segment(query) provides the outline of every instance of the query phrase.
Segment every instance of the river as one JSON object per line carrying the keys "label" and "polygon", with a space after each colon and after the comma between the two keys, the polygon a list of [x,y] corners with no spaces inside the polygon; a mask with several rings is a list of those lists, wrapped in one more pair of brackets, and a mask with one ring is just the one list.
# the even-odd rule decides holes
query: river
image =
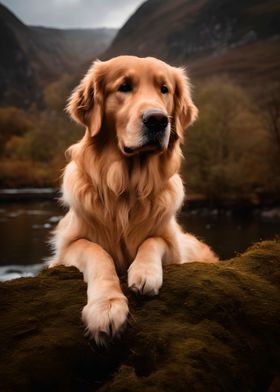
{"label": "river", "polygon": [[[19,266],[39,264],[50,255],[50,249],[47,243],[51,231],[55,226],[64,212],[55,201],[47,200],[43,201],[38,200],[34,201],[16,201],[10,202],[0,201],[0,266],[9,266],[10,271],[17,268],[11,266]],[[274,238],[280,231],[280,208],[256,210],[249,214],[233,214],[231,210],[222,210],[201,208],[197,209],[184,209],[180,216],[181,223],[188,231],[198,236],[212,246],[221,259],[231,258],[237,253],[242,252],[255,241]]]}

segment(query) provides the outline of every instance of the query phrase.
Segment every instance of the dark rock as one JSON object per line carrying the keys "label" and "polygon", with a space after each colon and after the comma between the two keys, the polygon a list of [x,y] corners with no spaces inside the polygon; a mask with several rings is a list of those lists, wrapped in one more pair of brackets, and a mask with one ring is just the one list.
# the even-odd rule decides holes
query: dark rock
{"label": "dark rock", "polygon": [[2,391],[123,391],[274,391],[279,390],[280,340],[280,295],[279,288],[280,242],[273,241],[257,244],[242,255],[217,265],[194,263],[177,266],[173,265],[166,267],[164,273],[164,284],[159,296],[152,299],[138,298],[127,292],[125,282],[123,287],[128,296],[132,316],[130,324],[124,335],[107,349],[99,349],[83,336],[83,327],[80,320],[81,309],[86,304],[86,287],[77,269],[60,267],[44,271],[38,277],[17,279],[0,285],[0,300],[1,322],[0,331],[1,357],[0,378]]}

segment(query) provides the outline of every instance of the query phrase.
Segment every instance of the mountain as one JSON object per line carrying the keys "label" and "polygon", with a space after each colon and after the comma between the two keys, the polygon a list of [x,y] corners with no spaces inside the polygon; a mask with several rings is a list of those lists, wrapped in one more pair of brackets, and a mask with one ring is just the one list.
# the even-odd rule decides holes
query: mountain
{"label": "mountain", "polygon": [[28,26],[24,24],[4,6],[0,4],[0,49],[1,53],[0,72],[0,106],[12,105],[23,107],[27,107],[33,102],[40,104],[42,96],[42,89],[50,82],[60,78],[63,74],[76,72],[79,66],[87,62],[95,57],[108,46],[116,33],[115,29],[80,29],[65,30]]}
{"label": "mountain", "polygon": [[192,75],[197,78],[223,73],[228,73],[245,80],[250,76],[250,81],[263,77],[275,80],[279,77],[280,57],[276,55],[279,48],[280,4],[278,0],[172,0],[149,0],[143,3],[120,30],[111,44],[102,57],[106,59],[121,54],[131,54],[141,56],[154,56],[176,65],[183,65],[188,64]]}

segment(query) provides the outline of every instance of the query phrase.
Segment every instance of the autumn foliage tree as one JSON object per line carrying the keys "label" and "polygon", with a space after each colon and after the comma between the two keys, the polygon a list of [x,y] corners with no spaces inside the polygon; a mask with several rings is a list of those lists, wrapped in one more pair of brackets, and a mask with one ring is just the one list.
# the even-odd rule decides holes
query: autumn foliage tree
{"label": "autumn foliage tree", "polygon": [[27,112],[16,108],[4,108],[0,109],[0,187],[43,186],[58,186],[61,170],[65,165],[64,152],[68,146],[79,140],[83,131],[73,123],[63,111],[66,101],[66,97],[69,96],[71,89],[71,80],[66,77],[59,81],[49,85],[45,93],[46,107],[44,111],[38,111],[31,108]]}
{"label": "autumn foliage tree", "polygon": [[270,170],[268,174],[268,181],[267,192],[273,192],[279,194],[280,188],[280,82],[268,85],[265,90],[260,94],[260,98],[258,101],[258,107],[262,117],[264,129],[267,131],[269,147],[269,153],[267,157],[270,164]]}
{"label": "autumn foliage tree", "polygon": [[6,142],[13,136],[23,136],[32,129],[32,122],[28,114],[22,110],[15,107],[7,107],[3,108],[0,108],[0,153],[4,152]]}
{"label": "autumn foliage tree", "polygon": [[266,157],[267,153],[267,135],[262,126],[260,118],[246,91],[225,77],[217,77],[210,80],[199,88],[196,100],[200,113],[198,122],[187,131],[186,144],[184,149],[186,160],[184,171],[187,186],[190,193],[199,193],[211,198],[241,197],[264,191],[266,183],[266,173],[269,169]]}

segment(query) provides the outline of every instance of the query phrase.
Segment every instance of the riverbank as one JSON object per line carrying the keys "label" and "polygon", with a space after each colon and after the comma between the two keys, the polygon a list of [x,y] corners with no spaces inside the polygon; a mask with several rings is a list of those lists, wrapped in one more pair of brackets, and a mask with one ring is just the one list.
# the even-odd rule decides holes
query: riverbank
{"label": "riverbank", "polygon": [[45,188],[34,188],[30,187],[28,188],[12,188],[0,189],[0,201],[7,202],[11,201],[36,200],[52,200],[59,197],[59,189],[49,187]]}

